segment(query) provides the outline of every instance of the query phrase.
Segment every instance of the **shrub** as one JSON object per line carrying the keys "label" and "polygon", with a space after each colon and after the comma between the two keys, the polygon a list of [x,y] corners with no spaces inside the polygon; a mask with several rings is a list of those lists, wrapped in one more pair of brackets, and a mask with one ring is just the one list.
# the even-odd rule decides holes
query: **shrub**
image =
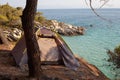
{"label": "shrub", "polygon": [[18,7],[15,9],[20,10],[22,11],[24,9],[22,7]]}
{"label": "shrub", "polygon": [[120,68],[120,46],[118,46],[113,50],[115,51],[112,51],[108,50],[107,53],[109,56],[108,62],[109,60],[109,62],[113,62],[114,66],[115,64],[117,68]]}
{"label": "shrub", "polygon": [[118,46],[114,49],[114,51],[118,56],[120,56],[120,45]]}
{"label": "shrub", "polygon": [[8,18],[5,16],[0,14],[0,21],[5,21],[3,22],[8,21]]}
{"label": "shrub", "polygon": [[[18,26],[21,27],[20,18],[21,14],[22,16],[22,10],[24,10],[20,7],[15,8],[11,7],[8,3],[4,5],[0,5],[0,23],[1,21],[2,25],[12,27]],[[47,27],[51,25],[51,21],[46,19],[45,16],[44,18],[42,14],[44,13],[38,12],[37,12],[35,17],[35,21],[39,22],[41,26],[47,26]]]}

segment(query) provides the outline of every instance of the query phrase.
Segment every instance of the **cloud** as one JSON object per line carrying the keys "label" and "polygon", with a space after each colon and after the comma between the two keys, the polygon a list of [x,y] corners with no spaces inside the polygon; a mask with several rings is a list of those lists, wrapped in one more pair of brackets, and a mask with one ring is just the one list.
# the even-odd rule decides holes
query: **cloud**
{"label": "cloud", "polygon": [[26,0],[1,0],[0,3],[0,4],[4,4],[9,3],[11,6],[18,7],[18,6],[23,7],[25,6]]}
{"label": "cloud", "polygon": [[[57,8],[55,9],[60,8],[87,8],[89,7],[85,4],[84,0],[38,0],[38,7],[39,9],[42,8],[43,9],[48,8],[46,9],[53,8]],[[24,7],[26,2],[26,0],[0,0],[0,4],[4,4],[8,2],[9,4],[15,7],[20,6],[20,7]],[[111,0],[103,7],[106,8],[120,8],[120,5],[119,0]],[[93,6],[95,7],[99,7],[101,4],[98,2],[96,1],[95,3],[95,0],[94,1]]]}

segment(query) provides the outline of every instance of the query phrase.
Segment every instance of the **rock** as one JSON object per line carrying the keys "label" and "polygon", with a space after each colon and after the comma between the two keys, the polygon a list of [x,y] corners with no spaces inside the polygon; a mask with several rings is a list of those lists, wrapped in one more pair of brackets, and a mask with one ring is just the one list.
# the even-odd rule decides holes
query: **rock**
{"label": "rock", "polygon": [[[62,35],[67,36],[82,35],[84,34],[85,30],[85,28],[83,27],[78,26],[74,26],[70,24],[62,23],[64,22],[59,22],[55,20],[51,20],[52,24],[49,28],[48,26],[49,29],[53,30]],[[22,35],[23,32],[21,32],[23,31],[17,28],[13,28],[9,30],[4,30],[3,32],[6,38],[11,42],[19,40],[19,39]],[[41,27],[39,22],[34,22],[36,26],[40,28]],[[18,22],[15,23],[14,21],[15,25],[14,23],[15,26],[20,22],[16,23]],[[44,25],[43,27],[45,27]]]}
{"label": "rock", "polygon": [[62,35],[65,35],[64,30],[60,29],[57,29],[57,32]]}
{"label": "rock", "polygon": [[12,31],[6,31],[8,30],[4,31],[3,32],[5,36],[10,42],[19,40],[19,39],[22,35],[22,31],[20,29],[14,28],[13,27]]}
{"label": "rock", "polygon": [[13,28],[13,33],[12,33],[15,38],[18,39],[22,36],[22,31],[20,30],[21,29]]}
{"label": "rock", "polygon": [[59,23],[55,20],[51,20],[52,23],[55,28],[58,29],[60,28]]}
{"label": "rock", "polygon": [[81,27],[77,27],[77,33],[83,35],[85,30],[85,29]]}
{"label": "rock", "polygon": [[68,36],[82,35],[85,33],[85,28],[80,26],[74,26],[70,24],[62,23],[64,22],[59,22],[56,20],[50,20],[51,24],[50,26],[40,26],[40,23],[38,22],[34,22],[36,26],[40,28],[41,27],[46,27],[50,29],[55,31],[61,35]]}
{"label": "rock", "polygon": [[62,35],[69,36],[79,35],[83,35],[85,31],[85,28],[83,27],[78,26],[74,26],[70,24],[62,23],[64,22],[59,22],[55,20],[51,20],[51,21],[53,25],[51,26],[54,26],[54,30],[60,34]]}

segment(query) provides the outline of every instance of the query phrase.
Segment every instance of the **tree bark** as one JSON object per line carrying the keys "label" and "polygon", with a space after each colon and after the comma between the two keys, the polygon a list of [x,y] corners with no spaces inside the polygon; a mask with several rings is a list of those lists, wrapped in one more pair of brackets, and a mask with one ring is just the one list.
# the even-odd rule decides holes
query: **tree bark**
{"label": "tree bark", "polygon": [[37,6],[37,1],[39,0],[26,0],[26,6],[23,12],[23,14],[21,18],[22,18],[22,24],[24,32],[26,43],[27,49],[28,61],[29,73],[29,77],[38,78],[39,78],[42,72],[41,68],[40,64],[41,66],[40,59],[40,53],[42,52],[40,52],[36,37],[34,26],[34,20],[36,12]]}

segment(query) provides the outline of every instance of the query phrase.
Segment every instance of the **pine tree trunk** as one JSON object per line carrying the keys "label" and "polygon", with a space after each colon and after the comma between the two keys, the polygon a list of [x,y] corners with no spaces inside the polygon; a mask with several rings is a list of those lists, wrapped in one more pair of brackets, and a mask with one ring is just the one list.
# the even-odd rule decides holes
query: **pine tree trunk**
{"label": "pine tree trunk", "polygon": [[34,18],[36,13],[37,5],[37,0],[26,0],[26,6],[23,12],[22,19],[22,24],[25,36],[27,49],[28,61],[29,73],[29,77],[34,77],[32,78],[36,77],[35,78],[41,77],[40,76],[42,72],[41,70],[40,57],[40,52],[36,37],[35,33],[34,24]]}

